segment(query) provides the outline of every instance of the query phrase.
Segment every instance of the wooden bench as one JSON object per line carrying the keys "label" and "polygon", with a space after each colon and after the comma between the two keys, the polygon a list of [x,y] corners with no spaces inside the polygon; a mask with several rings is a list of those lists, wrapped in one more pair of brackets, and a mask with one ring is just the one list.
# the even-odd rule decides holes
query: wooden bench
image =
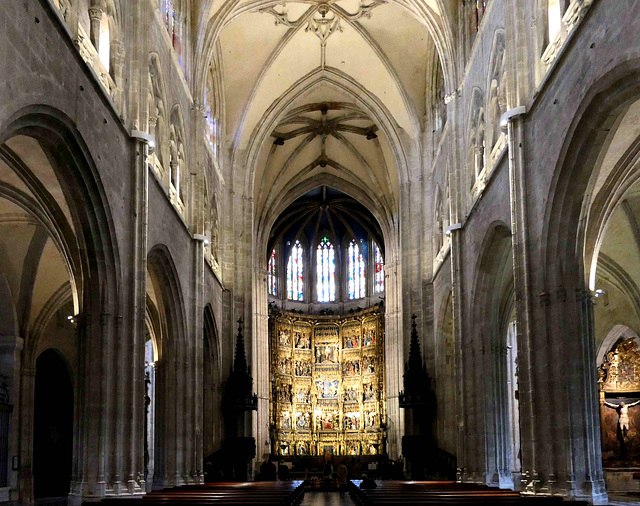
{"label": "wooden bench", "polygon": [[156,490],[136,499],[128,497],[121,498],[115,497],[109,497],[102,500],[107,506],[143,506],[143,504],[172,506],[181,505],[195,506],[214,505],[229,505],[252,504],[270,506],[295,506],[300,503],[304,495],[303,482],[249,482],[247,483],[210,483],[202,485],[192,485]]}
{"label": "wooden bench", "polygon": [[[562,497],[552,496],[533,496],[523,495],[517,492],[492,488],[475,484],[461,484],[449,481],[419,482],[386,481],[377,483],[378,487],[374,489],[362,489],[358,487],[360,480],[350,482],[349,489],[350,496],[357,506],[400,505],[449,505],[464,506],[474,504],[496,504],[501,506],[522,505],[534,505],[538,506],[557,505],[563,502]],[[572,504],[586,504],[586,502],[572,502]]]}

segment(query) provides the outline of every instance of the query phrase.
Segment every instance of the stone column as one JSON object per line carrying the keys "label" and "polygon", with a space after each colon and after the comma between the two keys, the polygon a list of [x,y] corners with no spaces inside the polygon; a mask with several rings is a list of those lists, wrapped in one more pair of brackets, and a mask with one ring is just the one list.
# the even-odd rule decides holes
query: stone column
{"label": "stone column", "polygon": [[100,39],[101,23],[103,12],[102,8],[94,5],[89,9],[90,25],[90,39],[95,48],[99,53],[100,47]]}
{"label": "stone column", "polygon": [[[33,485],[32,463],[33,455],[33,428],[35,380],[36,369],[24,367],[21,373],[21,390],[20,423],[19,427],[20,433],[19,469],[17,479],[19,489],[18,492],[20,502],[24,504],[31,504],[35,501]],[[72,481],[75,481],[78,472],[76,463],[74,461],[72,471]]]}
{"label": "stone column", "polygon": [[127,453],[126,491],[130,494],[138,494],[145,491],[145,484],[141,483],[144,479],[144,442],[142,436],[144,432],[145,404],[145,371],[146,303],[147,245],[148,207],[148,169],[146,161],[148,154],[148,144],[142,140],[135,140],[135,159],[133,179],[133,189],[134,227],[132,237],[133,264],[130,289],[132,333],[127,352],[131,358],[131,382],[129,395],[130,401],[125,430],[131,439]]}
{"label": "stone column", "polygon": [[8,449],[7,488],[6,492],[0,495],[0,500],[10,500],[15,494],[9,492],[9,487],[15,491],[18,485],[18,472],[12,469],[12,456],[18,455],[20,444],[20,435],[19,435],[21,416],[21,394],[20,381],[22,362],[22,352],[24,345],[24,340],[16,336],[4,336],[0,338],[0,374],[7,377],[7,383],[9,392],[9,401],[13,406],[13,410],[10,419]]}
{"label": "stone column", "polygon": [[[179,177],[179,164],[177,160],[173,156],[169,164],[170,168],[169,175],[169,184],[173,184],[176,194],[176,199],[180,198],[179,197],[180,180]],[[175,184],[174,182],[175,179]]]}

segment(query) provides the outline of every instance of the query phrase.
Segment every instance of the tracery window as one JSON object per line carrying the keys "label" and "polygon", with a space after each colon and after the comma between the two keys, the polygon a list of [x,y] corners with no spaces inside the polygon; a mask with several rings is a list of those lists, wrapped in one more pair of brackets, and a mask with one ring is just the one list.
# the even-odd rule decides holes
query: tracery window
{"label": "tracery window", "polygon": [[374,293],[380,293],[384,291],[384,261],[378,245],[374,243],[375,257],[375,263],[374,286]]}
{"label": "tracery window", "polygon": [[271,255],[268,266],[268,294],[276,296],[277,294],[277,273],[276,254],[275,249],[271,251]]}
{"label": "tracery window", "polygon": [[303,300],[304,286],[303,248],[298,239],[293,246],[287,262],[287,299],[301,301]]}
{"label": "tracery window", "polygon": [[317,283],[317,293],[319,302],[326,302],[335,301],[335,253],[333,245],[329,242],[326,235],[318,245],[316,253]]}
{"label": "tracery window", "polygon": [[365,284],[366,280],[365,275],[365,262],[359,246],[353,238],[348,249],[348,295],[349,299],[354,299],[363,298],[365,295]]}
{"label": "tracery window", "polygon": [[205,131],[206,138],[212,150],[215,158],[217,154],[217,121],[215,117],[214,112],[212,105],[212,100],[211,93],[208,88],[205,92],[206,115],[205,119],[206,123],[206,133]]}

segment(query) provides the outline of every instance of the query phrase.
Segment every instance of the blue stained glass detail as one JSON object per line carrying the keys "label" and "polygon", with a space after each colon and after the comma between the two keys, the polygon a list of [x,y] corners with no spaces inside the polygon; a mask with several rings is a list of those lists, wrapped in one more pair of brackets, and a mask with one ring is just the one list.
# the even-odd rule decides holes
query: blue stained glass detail
{"label": "blue stained glass detail", "polygon": [[269,261],[268,268],[268,282],[269,286],[268,289],[270,295],[277,295],[277,280],[276,257],[275,250],[273,250]]}
{"label": "blue stained glass detail", "polygon": [[379,293],[384,291],[384,261],[379,248],[377,244],[374,244],[375,248],[375,266],[374,285],[374,289],[375,293]]}
{"label": "blue stained glass detail", "polygon": [[317,288],[318,302],[329,302],[335,300],[335,253],[333,245],[328,240],[326,236],[318,245],[316,256]]}
{"label": "blue stained glass detail", "polygon": [[366,284],[364,258],[356,241],[352,240],[348,249],[348,293],[349,299],[354,299],[363,298],[365,295],[365,288]]}
{"label": "blue stained glass detail", "polygon": [[297,241],[292,248],[287,264],[287,299],[301,301],[303,300],[304,273],[303,271],[303,249],[299,241]]}

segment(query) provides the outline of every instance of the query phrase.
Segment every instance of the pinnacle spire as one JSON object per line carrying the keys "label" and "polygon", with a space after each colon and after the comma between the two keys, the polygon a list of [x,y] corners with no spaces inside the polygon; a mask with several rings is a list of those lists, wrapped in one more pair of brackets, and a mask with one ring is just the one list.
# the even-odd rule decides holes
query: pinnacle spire
{"label": "pinnacle spire", "polygon": [[409,369],[417,371],[422,369],[423,367],[422,357],[419,338],[417,330],[416,319],[417,318],[414,313],[411,318],[412,318],[412,325],[410,345],[408,365]]}
{"label": "pinnacle spire", "polygon": [[243,372],[247,370],[247,365],[244,342],[242,327],[243,320],[240,317],[238,320],[238,332],[236,340],[235,354],[234,361],[234,372]]}

